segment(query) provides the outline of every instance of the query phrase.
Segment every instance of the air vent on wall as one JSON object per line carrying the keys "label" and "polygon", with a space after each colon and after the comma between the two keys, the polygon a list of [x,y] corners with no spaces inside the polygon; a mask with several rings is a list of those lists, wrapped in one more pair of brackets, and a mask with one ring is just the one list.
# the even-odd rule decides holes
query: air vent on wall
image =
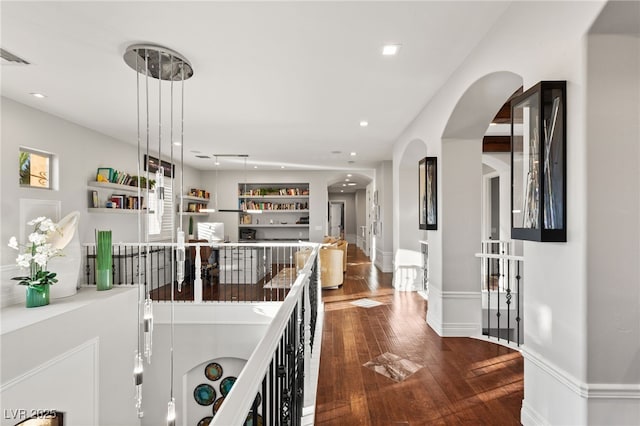
{"label": "air vent on wall", "polygon": [[29,62],[13,54],[4,49],[0,48],[0,56],[2,65],[29,65]]}

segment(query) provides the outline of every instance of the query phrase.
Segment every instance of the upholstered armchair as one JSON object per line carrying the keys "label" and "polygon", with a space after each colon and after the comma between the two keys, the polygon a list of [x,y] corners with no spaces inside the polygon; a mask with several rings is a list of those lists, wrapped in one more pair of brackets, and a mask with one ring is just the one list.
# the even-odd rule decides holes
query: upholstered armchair
{"label": "upholstered armchair", "polygon": [[343,267],[343,251],[339,248],[328,246],[329,247],[324,247],[319,250],[320,270],[321,288],[333,287],[335,288],[342,285],[344,280]]}

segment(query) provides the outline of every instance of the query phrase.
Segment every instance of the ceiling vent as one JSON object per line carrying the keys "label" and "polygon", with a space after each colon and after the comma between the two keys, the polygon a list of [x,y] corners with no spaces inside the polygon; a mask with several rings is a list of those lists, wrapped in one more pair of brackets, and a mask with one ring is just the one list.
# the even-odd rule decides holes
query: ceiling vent
{"label": "ceiling vent", "polygon": [[13,54],[4,49],[0,48],[0,56],[2,65],[29,65],[29,62]]}
{"label": "ceiling vent", "polygon": [[194,157],[205,159],[209,159],[210,157],[206,155],[197,155]]}

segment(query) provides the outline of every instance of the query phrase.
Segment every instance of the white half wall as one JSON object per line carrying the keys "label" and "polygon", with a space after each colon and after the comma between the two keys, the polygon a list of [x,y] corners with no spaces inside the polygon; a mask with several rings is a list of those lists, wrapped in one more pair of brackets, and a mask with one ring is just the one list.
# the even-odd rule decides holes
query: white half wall
{"label": "white half wall", "polygon": [[[83,288],[76,295],[52,301],[50,305],[28,309],[16,305],[2,309],[1,388],[3,410],[36,409],[57,410],[65,412],[65,425],[75,426],[104,425],[139,425],[134,402],[134,388],[132,376],[133,356],[137,340],[137,291],[132,288],[115,288],[108,291],[98,292],[93,289]],[[13,425],[18,422],[3,417],[1,425]]]}

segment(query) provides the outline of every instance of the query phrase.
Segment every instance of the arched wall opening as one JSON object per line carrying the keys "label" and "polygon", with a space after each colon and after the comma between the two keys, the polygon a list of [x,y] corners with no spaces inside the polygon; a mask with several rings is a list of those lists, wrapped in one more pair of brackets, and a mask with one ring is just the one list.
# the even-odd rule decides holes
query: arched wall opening
{"label": "arched wall opening", "polygon": [[512,72],[502,71],[488,74],[475,81],[461,96],[448,119],[442,135],[440,157],[438,163],[438,229],[441,239],[441,254],[430,253],[430,257],[436,260],[430,264],[432,274],[441,277],[440,281],[429,285],[429,309],[427,313],[427,322],[440,336],[476,336],[482,334],[482,305],[480,287],[480,263],[475,255],[480,249],[481,234],[483,164],[482,141],[490,122],[503,104],[523,83],[522,77]]}

